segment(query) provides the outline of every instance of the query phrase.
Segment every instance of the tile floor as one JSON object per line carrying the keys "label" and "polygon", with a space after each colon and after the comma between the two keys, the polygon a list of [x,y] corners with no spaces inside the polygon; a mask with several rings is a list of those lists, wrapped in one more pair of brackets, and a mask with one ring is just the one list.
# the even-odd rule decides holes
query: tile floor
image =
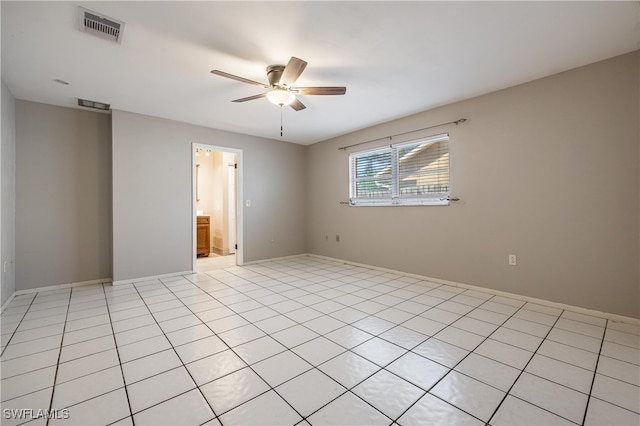
{"label": "tile floor", "polygon": [[640,334],[639,327],[476,291],[458,288],[314,257],[300,257],[119,286],[97,285],[17,296],[2,313],[1,400],[3,425],[27,424],[246,425],[441,425],[640,424]]}

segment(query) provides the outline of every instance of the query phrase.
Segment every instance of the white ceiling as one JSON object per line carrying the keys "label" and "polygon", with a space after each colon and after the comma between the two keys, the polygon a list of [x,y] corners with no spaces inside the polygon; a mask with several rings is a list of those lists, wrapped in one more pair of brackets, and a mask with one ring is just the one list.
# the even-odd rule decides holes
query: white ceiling
{"label": "white ceiling", "polygon": [[[298,112],[287,107],[283,110],[284,140],[305,145],[421,111],[504,88],[639,49],[640,45],[640,2],[310,2],[300,1],[278,2],[151,1],[133,2],[1,2],[2,79],[16,98],[77,108],[77,97],[109,103],[112,108],[280,140],[280,108],[263,99],[242,103],[230,103],[234,99],[261,93],[261,88],[210,74],[212,68],[266,83],[266,65],[287,62],[292,55],[310,63],[295,85],[300,86],[347,85],[345,96],[299,96],[307,108]],[[77,5],[126,23],[121,45],[78,31]],[[55,78],[69,81],[68,87],[55,82]]]}

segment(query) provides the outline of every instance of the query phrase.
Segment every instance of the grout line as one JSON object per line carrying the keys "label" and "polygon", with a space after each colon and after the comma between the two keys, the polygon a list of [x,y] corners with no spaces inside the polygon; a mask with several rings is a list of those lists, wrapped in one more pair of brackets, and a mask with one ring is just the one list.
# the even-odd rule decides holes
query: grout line
{"label": "grout line", "polygon": [[113,327],[113,323],[111,320],[111,313],[109,307],[107,295],[103,284],[102,288],[107,310],[107,313],[109,317],[109,323],[111,330],[112,334],[111,334],[118,359],[118,363],[120,370],[128,406],[131,420],[133,426],[135,426],[135,422],[132,410],[126,381],[124,376],[124,372],[122,367],[122,363],[119,352],[119,347],[117,343],[115,335],[115,331]]}
{"label": "grout line", "polygon": [[606,333],[607,327],[609,323],[608,319],[605,324],[605,328],[604,328],[601,342],[595,367],[594,367],[592,380],[589,391],[582,421],[582,426],[586,422],[586,418],[588,413],[588,410],[592,395],[593,389],[595,382],[597,374],[598,363],[599,363],[602,351],[602,348],[604,344],[604,340]]}
{"label": "grout line", "polygon": [[[62,334],[60,336],[60,343],[58,357],[55,369],[54,379],[53,379],[51,396],[48,409],[49,409],[48,413],[52,412],[54,396],[55,396],[56,387],[61,355],[63,348],[64,334],[66,327],[66,319],[68,316],[70,303],[72,296],[73,289],[69,290],[68,298],[69,302],[68,302]],[[46,426],[48,426],[51,418],[47,415]],[[34,299],[36,299],[38,294],[35,295]]]}

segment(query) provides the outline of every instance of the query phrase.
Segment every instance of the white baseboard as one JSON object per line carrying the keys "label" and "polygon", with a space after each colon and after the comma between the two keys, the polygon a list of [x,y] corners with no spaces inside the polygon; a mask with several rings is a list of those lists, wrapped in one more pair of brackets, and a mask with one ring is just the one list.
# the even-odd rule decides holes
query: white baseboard
{"label": "white baseboard", "polygon": [[4,310],[14,298],[16,294],[15,291],[14,291],[0,308],[0,315]]}
{"label": "white baseboard", "polygon": [[582,314],[608,319],[617,322],[622,322],[636,325],[640,325],[640,319],[621,315],[594,310],[576,306],[546,300],[488,288],[468,284],[424,276],[375,266],[314,254],[308,254],[308,256],[339,262],[346,264],[392,273],[399,275],[415,278],[446,285],[463,288],[485,293],[506,297],[514,299],[543,305]]}
{"label": "white baseboard", "polygon": [[[309,256],[316,256],[308,253],[302,253],[304,254],[299,254],[280,257],[250,261],[245,261],[243,265],[244,266],[249,265],[253,265],[275,261],[288,260],[296,258],[304,257]],[[331,259],[334,260],[338,260],[336,259]]]}
{"label": "white baseboard", "polygon": [[112,282],[111,278],[105,278],[101,279],[89,280],[85,281],[68,283],[41,287],[29,289],[19,290],[15,291],[15,295],[31,294],[31,293],[61,289],[68,288],[85,286],[99,284],[107,284]]}
{"label": "white baseboard", "polygon": [[130,279],[121,280],[113,281],[111,285],[116,286],[126,284],[138,283],[138,282],[154,280],[159,279],[185,275],[189,275],[195,272],[191,270],[187,270],[189,271],[184,271],[157,275],[141,277]]}

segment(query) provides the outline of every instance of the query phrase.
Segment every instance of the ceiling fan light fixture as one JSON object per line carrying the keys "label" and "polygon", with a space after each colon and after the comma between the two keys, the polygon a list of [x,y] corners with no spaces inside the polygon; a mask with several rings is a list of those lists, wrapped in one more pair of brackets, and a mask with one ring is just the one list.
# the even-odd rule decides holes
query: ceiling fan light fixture
{"label": "ceiling fan light fixture", "polygon": [[291,104],[295,99],[295,94],[289,91],[282,89],[273,89],[266,94],[267,99],[271,102],[276,105],[282,106]]}

